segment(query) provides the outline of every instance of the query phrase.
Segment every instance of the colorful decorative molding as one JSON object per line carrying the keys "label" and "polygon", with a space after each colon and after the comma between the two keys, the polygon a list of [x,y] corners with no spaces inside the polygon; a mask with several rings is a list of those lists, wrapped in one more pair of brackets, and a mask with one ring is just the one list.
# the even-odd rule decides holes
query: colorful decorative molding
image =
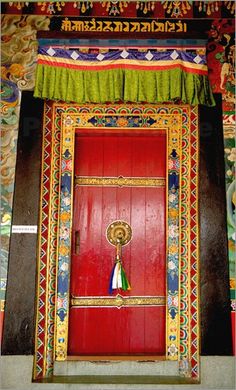
{"label": "colorful decorative molding", "polygon": [[73,208],[72,204],[73,200],[73,185],[74,180],[73,176],[74,158],[74,139],[75,135],[74,126],[74,120],[66,112],[61,115],[62,126],[61,139],[62,139],[61,146],[62,149],[61,154],[60,177],[60,198],[59,223],[58,259],[57,268],[57,285],[56,308],[56,325],[55,352],[57,360],[64,360],[65,348],[67,352],[68,328],[68,313],[70,301],[69,284],[69,279],[71,251],[71,236],[72,228]]}
{"label": "colorful decorative molding", "polygon": [[39,263],[37,289],[38,308],[37,312],[36,325],[35,348],[37,352],[34,357],[34,378],[47,377],[53,374],[54,350],[54,335],[55,313],[55,298],[57,254],[58,236],[59,179],[60,163],[60,123],[57,131],[53,131],[54,106],[46,105],[45,104],[43,134],[42,165],[41,180],[42,186],[41,191],[39,245]]}
{"label": "colorful decorative molding", "polygon": [[[181,256],[180,279],[180,342],[180,371],[183,376],[188,376],[190,372],[192,377],[199,378],[199,336],[199,299],[200,295],[199,290],[199,275],[198,271],[199,265],[199,253],[198,198],[198,160],[199,156],[198,133],[198,110],[195,106],[183,122],[182,164],[181,181],[181,198],[180,202],[181,206],[181,233],[180,244]],[[187,124],[191,121],[191,127]]]}
{"label": "colorful decorative molding", "polygon": [[[37,327],[34,375],[35,379],[51,375],[53,368],[53,355],[58,360],[66,360],[67,354],[69,295],[70,243],[70,231],[73,191],[72,169],[73,163],[73,133],[77,127],[96,128],[102,117],[103,127],[110,126],[112,117],[116,121],[122,121],[122,127],[128,125],[130,117],[135,115],[143,119],[139,121],[141,128],[162,128],[169,132],[168,189],[168,240],[169,246],[167,262],[167,289],[168,293],[167,320],[167,358],[173,360],[180,359],[180,375],[188,376],[199,379],[199,330],[197,296],[198,272],[198,248],[197,187],[196,183],[198,162],[197,111],[187,106],[161,106],[107,105],[103,106],[89,105],[82,106],[59,103],[45,106],[45,127],[41,214],[42,225],[39,252]],[[55,270],[55,263],[51,261],[55,256],[55,247],[51,246],[48,237],[50,227],[52,223],[59,232],[59,248],[57,264],[57,290],[54,304],[50,297],[55,297],[55,272],[51,273],[51,267]],[[60,175],[61,179],[60,206],[58,206],[58,199],[54,199],[55,209],[51,211],[52,199],[58,195],[59,176],[57,177],[59,167],[55,163],[59,157],[59,146],[52,151],[49,144],[55,142],[50,137],[60,138],[61,130],[61,157]],[[47,312],[54,312],[56,305],[56,323],[55,334],[53,328],[48,326],[49,316]],[[48,347],[55,344],[55,351],[48,355]],[[56,218],[59,209],[59,227],[56,228]],[[52,275],[52,283],[49,285],[49,275]],[[180,165],[180,155],[185,157]],[[181,178],[181,184],[179,187],[179,173]],[[190,176],[192,180],[190,185]]]}

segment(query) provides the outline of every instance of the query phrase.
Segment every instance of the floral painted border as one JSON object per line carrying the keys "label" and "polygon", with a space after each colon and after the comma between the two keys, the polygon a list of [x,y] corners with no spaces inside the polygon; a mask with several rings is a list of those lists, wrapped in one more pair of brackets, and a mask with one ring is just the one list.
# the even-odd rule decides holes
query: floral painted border
{"label": "floral painted border", "polygon": [[64,360],[65,350],[67,355],[68,324],[69,298],[69,280],[71,252],[71,236],[72,228],[73,208],[72,204],[73,200],[73,173],[74,151],[74,139],[75,133],[73,125],[73,119],[67,114],[62,114],[62,142],[60,173],[60,203],[58,221],[59,219],[58,252],[57,277],[56,315],[56,327],[55,348],[56,360]]}

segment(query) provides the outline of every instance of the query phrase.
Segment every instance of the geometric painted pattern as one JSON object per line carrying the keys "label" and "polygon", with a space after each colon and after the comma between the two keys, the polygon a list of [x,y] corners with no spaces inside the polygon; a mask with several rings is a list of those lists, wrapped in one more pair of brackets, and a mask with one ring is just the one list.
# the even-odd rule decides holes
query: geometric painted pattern
{"label": "geometric painted pattern", "polygon": [[[86,104],[82,106],[75,104],[53,103],[46,103],[45,116],[52,120],[50,126],[45,118],[45,134],[47,126],[51,134],[51,171],[46,171],[47,163],[42,164],[50,179],[50,186],[42,171],[42,185],[50,189],[44,193],[50,192],[50,202],[44,195],[42,190],[42,206],[47,203],[47,209],[49,213],[48,221],[56,233],[54,237],[48,231],[48,226],[43,227],[44,233],[41,237],[39,265],[39,270],[44,269],[40,262],[46,263],[47,273],[47,280],[45,285],[44,278],[38,278],[39,289],[38,302],[43,302],[38,305],[37,330],[42,329],[42,335],[38,330],[36,345],[35,378],[48,376],[52,375],[54,355],[57,360],[65,360],[67,356],[69,274],[70,258],[70,236],[66,236],[65,231],[70,231],[73,191],[73,158],[74,136],[75,129],[83,127],[89,128],[102,127],[124,127],[148,129],[160,128],[168,131],[168,158],[167,193],[168,197],[167,210],[168,226],[167,233],[168,241],[167,264],[167,303],[166,340],[166,358],[172,360],[180,359],[180,375],[199,379],[199,330],[198,307],[198,259],[199,255],[198,230],[198,182],[198,116],[197,107],[191,107],[187,105],[108,105],[92,105]],[[44,240],[48,238],[48,260],[44,256]],[[60,178],[61,188],[58,192],[59,174],[59,152],[61,146]],[[44,136],[44,156],[47,162],[47,137]],[[58,199],[55,193],[60,192],[60,207],[59,218],[55,217],[58,210]],[[53,297],[51,307],[49,303],[45,311],[45,299],[48,300]],[[56,238],[58,218],[59,220],[59,242]],[[57,274],[57,290],[55,296],[55,274]],[[55,258],[57,245],[59,247],[58,258]],[[55,333],[52,326],[56,319]],[[44,351],[40,346],[44,341]]]}
{"label": "geometric painted pattern", "polygon": [[37,299],[36,303],[37,307],[36,316],[36,329],[35,346],[34,369],[33,377],[38,379],[45,376],[45,364],[48,364],[48,359],[45,353],[47,338],[47,310],[48,298],[47,294],[48,282],[48,263],[49,259],[48,252],[48,243],[50,227],[49,223],[50,215],[49,213],[50,209],[50,178],[51,172],[52,138],[51,123],[49,114],[51,110],[50,106],[45,107],[43,133],[41,184],[40,211],[39,231],[38,268],[37,295]]}
{"label": "geometric painted pattern", "polygon": [[[50,257],[49,255],[48,261],[47,298],[48,296],[46,324],[47,328],[47,338],[45,348],[45,354],[47,357],[44,368],[46,376],[50,376],[53,370],[54,352],[54,334],[55,312],[55,294],[57,262],[58,231],[58,214],[59,192],[59,180],[60,158],[60,131],[55,131],[54,127],[52,127],[52,139],[51,143],[52,147],[51,152],[51,162],[50,185],[50,209],[49,214],[50,218],[49,223],[49,233],[48,246]],[[52,114],[54,117],[54,107],[52,107]]]}
{"label": "geometric painted pattern", "polygon": [[60,143],[60,131],[54,131],[52,119],[54,116],[54,105],[45,102],[44,109],[43,138],[42,152],[41,185],[40,218],[39,224],[40,228],[38,242],[39,242],[38,255],[38,275],[36,303],[37,307],[36,316],[36,328],[35,347],[34,368],[33,377],[36,379],[51,376],[53,372],[54,352],[54,333],[55,313],[56,269],[57,241],[57,227],[58,205],[59,181]]}
{"label": "geometric painted pattern", "polygon": [[[197,107],[193,107],[183,124],[182,162],[181,185],[181,246],[180,291],[180,374],[184,376],[190,376],[197,379],[199,378],[199,342],[198,283],[199,240],[198,227],[198,165],[198,122]],[[192,125],[187,126],[188,119]]]}
{"label": "geometric painted pattern", "polygon": [[198,178],[199,154],[198,131],[198,108],[196,105],[191,112],[190,120],[191,122],[190,147],[191,164],[190,179],[190,235],[189,239],[190,249],[190,271],[189,275],[190,289],[189,293],[190,295],[190,343],[191,347],[190,355],[191,377],[198,379],[200,374],[199,373],[200,336],[198,332],[199,318],[198,306],[200,297],[199,288],[199,275],[198,271],[200,254],[199,256],[199,243],[198,220],[199,213],[198,200]]}

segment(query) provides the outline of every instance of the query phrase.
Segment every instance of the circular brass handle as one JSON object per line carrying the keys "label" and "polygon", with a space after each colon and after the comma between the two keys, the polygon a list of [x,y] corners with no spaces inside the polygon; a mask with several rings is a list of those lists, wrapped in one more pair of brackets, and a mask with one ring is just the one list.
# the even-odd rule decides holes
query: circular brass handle
{"label": "circular brass handle", "polygon": [[130,226],[127,222],[120,220],[116,220],[111,223],[107,228],[106,232],[106,236],[109,243],[115,246],[119,244],[123,246],[129,243],[132,237],[132,230]]}

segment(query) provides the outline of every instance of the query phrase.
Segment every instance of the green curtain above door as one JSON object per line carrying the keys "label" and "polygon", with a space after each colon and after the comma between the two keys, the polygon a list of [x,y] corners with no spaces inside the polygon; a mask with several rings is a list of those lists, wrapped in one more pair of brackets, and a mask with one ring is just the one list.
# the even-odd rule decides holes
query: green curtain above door
{"label": "green curtain above door", "polygon": [[179,101],[193,105],[201,104],[213,107],[215,104],[208,78],[208,72],[204,50],[179,50],[175,49],[169,50],[145,49],[101,50],[97,49],[83,50],[67,50],[59,48],[47,48],[43,47],[39,49],[37,62],[36,81],[34,95],[36,97],[68,102],[87,103],[101,103],[122,101],[127,102],[139,102],[158,103]]}

